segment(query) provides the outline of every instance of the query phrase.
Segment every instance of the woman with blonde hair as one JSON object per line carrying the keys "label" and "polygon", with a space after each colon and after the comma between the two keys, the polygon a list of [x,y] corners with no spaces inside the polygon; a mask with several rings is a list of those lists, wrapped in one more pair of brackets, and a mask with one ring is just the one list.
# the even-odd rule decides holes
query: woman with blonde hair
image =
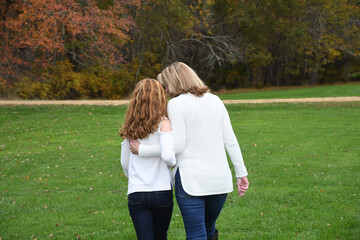
{"label": "woman with blonde hair", "polygon": [[[167,101],[164,90],[161,84],[153,79],[144,79],[138,83],[131,97],[129,106],[126,113],[124,125],[120,128],[120,134],[123,139],[121,151],[121,164],[125,174],[128,178],[128,204],[129,212],[135,228],[138,240],[162,240],[167,239],[167,232],[171,218],[173,206],[172,183],[172,177],[170,167],[175,166],[175,155],[173,147],[174,145],[170,122],[166,117],[167,113]],[[130,141],[136,139],[141,143],[149,145],[159,145],[161,149],[161,155],[154,157],[143,157],[130,153]]]}
{"label": "woman with blonde hair", "polygon": [[[175,194],[184,221],[187,239],[218,239],[218,233],[215,227],[216,221],[225,202],[228,193],[233,191],[232,175],[226,156],[227,151],[234,166],[239,196],[244,195],[248,188],[247,172],[238,142],[234,133],[227,110],[221,100],[216,96],[210,93],[208,88],[193,70],[184,63],[176,62],[164,69],[157,78],[167,89],[168,93],[173,97],[169,102],[167,108],[174,138],[174,146],[177,160],[175,168]],[[159,146],[151,146],[143,143],[131,142],[132,151],[142,157],[160,155]]]}

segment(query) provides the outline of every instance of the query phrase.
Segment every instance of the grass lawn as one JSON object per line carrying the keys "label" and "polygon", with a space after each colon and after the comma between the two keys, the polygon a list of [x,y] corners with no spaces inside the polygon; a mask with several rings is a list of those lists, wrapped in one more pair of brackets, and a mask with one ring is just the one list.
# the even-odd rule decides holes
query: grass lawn
{"label": "grass lawn", "polygon": [[254,89],[242,89],[225,91],[221,91],[216,93],[220,98],[225,100],[232,99],[263,99],[286,98],[298,98],[321,97],[333,97],[356,96],[360,96],[360,81],[359,83],[355,83],[340,85],[315,86],[313,87],[295,87],[291,88],[287,87],[281,88],[275,88],[271,87],[258,90]]}
{"label": "grass lawn", "polygon": [[[256,105],[244,104],[227,106],[237,136],[240,143],[249,173],[250,188],[244,197],[238,198],[236,192],[231,193],[219,218],[217,227],[220,233],[220,239],[238,240],[243,239],[360,239],[360,103],[317,103],[313,104],[270,104]],[[1,106],[0,114],[0,239],[136,239],[135,232],[127,210],[127,180],[122,171],[119,160],[121,140],[117,133],[123,119],[126,107],[102,106]],[[176,204],[169,232],[169,240],[186,238],[179,209]]]}

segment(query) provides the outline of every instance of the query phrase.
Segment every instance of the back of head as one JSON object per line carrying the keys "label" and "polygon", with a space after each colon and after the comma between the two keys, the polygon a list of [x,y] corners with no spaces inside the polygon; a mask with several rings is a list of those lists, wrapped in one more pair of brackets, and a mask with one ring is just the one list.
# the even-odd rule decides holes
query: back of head
{"label": "back of head", "polygon": [[157,77],[158,81],[165,85],[168,89],[170,95],[174,97],[179,95],[183,93],[191,93],[197,96],[204,96],[202,95],[210,90],[198,76],[193,69],[184,63],[180,62],[175,62],[164,69]]}
{"label": "back of head", "polygon": [[136,86],[130,100],[129,106],[126,113],[124,125],[120,128],[120,134],[122,138],[135,139],[142,139],[148,136],[152,133],[156,131],[160,122],[162,117],[166,116],[167,106],[167,101],[166,97],[165,92],[161,84],[157,81],[153,79],[142,79]]}

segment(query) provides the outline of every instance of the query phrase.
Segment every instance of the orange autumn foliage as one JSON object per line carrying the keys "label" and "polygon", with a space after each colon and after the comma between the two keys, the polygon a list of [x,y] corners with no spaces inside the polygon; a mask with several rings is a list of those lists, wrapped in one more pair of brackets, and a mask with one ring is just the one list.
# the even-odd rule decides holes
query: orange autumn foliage
{"label": "orange autumn foliage", "polygon": [[133,19],[128,12],[129,7],[137,8],[140,4],[140,0],[125,1],[121,0],[115,0],[105,8],[98,5],[99,1],[93,0],[26,0],[20,1],[10,0],[0,4],[0,78],[3,84],[10,84],[34,71],[34,69],[40,70],[60,60],[67,58],[80,65],[87,65],[100,61],[110,67],[115,66],[124,61],[125,45],[129,39],[129,31],[134,25]]}

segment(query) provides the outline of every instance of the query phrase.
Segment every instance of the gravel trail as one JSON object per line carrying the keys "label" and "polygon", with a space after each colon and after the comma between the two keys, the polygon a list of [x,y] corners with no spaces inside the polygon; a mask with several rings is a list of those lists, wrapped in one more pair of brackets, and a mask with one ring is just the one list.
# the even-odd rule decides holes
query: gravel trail
{"label": "gravel trail", "polygon": [[[129,103],[129,100],[0,100],[0,105],[105,105],[103,106],[110,105],[116,106],[119,105],[125,105]],[[353,97],[334,97],[312,98],[299,98],[277,99],[264,99],[242,100],[223,100],[224,104],[232,104],[251,103],[255,104],[266,103],[295,103],[318,102],[355,102],[360,101],[360,97],[357,96]]]}

